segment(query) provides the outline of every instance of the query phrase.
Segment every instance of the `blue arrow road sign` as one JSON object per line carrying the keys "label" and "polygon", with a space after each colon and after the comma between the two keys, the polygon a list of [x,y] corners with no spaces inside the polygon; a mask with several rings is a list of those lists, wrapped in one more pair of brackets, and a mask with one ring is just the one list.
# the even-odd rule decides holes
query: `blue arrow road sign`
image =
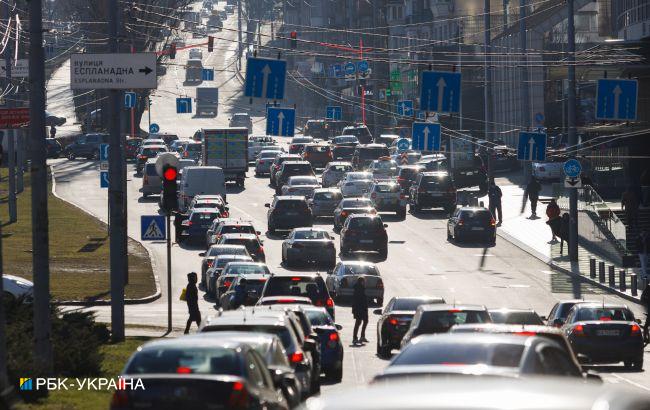
{"label": "blue arrow road sign", "polygon": [[356,71],[356,66],[354,63],[350,62],[349,62],[344,65],[345,74],[348,75],[354,75]]}
{"label": "blue arrow road sign", "polygon": [[137,94],[134,92],[125,92],[124,95],[124,108],[130,109],[135,107],[137,98]]}
{"label": "blue arrow road sign", "polygon": [[337,120],[341,120],[342,118],[342,107],[340,106],[327,106],[326,111],[326,118],[328,119]]}
{"label": "blue arrow road sign", "polygon": [[214,70],[212,69],[208,69],[204,68],[203,70],[202,68],[202,81],[214,81]]}
{"label": "blue arrow road sign", "polygon": [[100,171],[100,187],[103,188],[109,188],[109,175],[108,171]]}
{"label": "blue arrow road sign", "polygon": [[424,111],[431,111],[441,113],[459,113],[461,93],[461,74],[454,72],[443,72],[425,71],[422,75],[420,102],[420,109]]}
{"label": "blue arrow road sign", "polygon": [[166,240],[166,232],[165,217],[162,215],[141,215],[141,240]]}
{"label": "blue arrow road sign", "polygon": [[357,67],[356,67],[358,72],[363,73],[367,72],[369,70],[369,66],[368,61],[364,60],[357,62]]}
{"label": "blue arrow road sign", "polygon": [[564,163],[563,168],[565,175],[570,178],[576,178],[581,174],[582,168],[581,164],[578,160],[574,159],[569,159]]}
{"label": "blue arrow road sign", "polygon": [[286,74],[286,60],[277,60],[249,57],[247,61],[245,93],[245,97],[263,98],[277,100],[281,100],[284,98]]}
{"label": "blue arrow road sign", "polygon": [[597,87],[597,99],[596,118],[600,120],[617,120],[624,121],[637,119],[638,83],[638,80],[610,79],[599,79]]}
{"label": "blue arrow road sign", "polygon": [[526,161],[539,161],[537,162],[545,161],[546,156],[547,134],[543,133],[527,132],[520,132],[518,144],[518,159]]}
{"label": "blue arrow road sign", "polygon": [[429,123],[425,122],[414,122],[412,125],[412,147],[414,150],[425,151],[440,151],[441,128],[440,124]]}
{"label": "blue arrow road sign", "polygon": [[179,113],[191,113],[192,111],[192,99],[188,97],[184,97],[186,98],[176,98],[176,112]]}
{"label": "blue arrow road sign", "polygon": [[411,100],[401,100],[397,102],[397,111],[398,115],[405,116],[413,116],[413,101]]}
{"label": "blue arrow road sign", "polygon": [[402,138],[397,141],[396,147],[397,145],[397,151],[401,153],[406,151],[410,149],[411,144],[410,140],[409,140],[405,138]]}
{"label": "blue arrow road sign", "polygon": [[149,133],[154,134],[158,133],[160,130],[159,124],[153,123],[149,125]]}
{"label": "blue arrow road sign", "polygon": [[273,136],[287,136],[294,137],[295,121],[295,109],[291,108],[283,108],[269,107],[267,113],[266,134]]}
{"label": "blue arrow road sign", "polygon": [[99,157],[100,161],[108,161],[109,159],[109,144],[107,144],[103,143],[105,144],[100,144],[99,151]]}
{"label": "blue arrow road sign", "polygon": [[333,65],[332,66],[333,76],[337,78],[340,78],[344,76],[344,72],[343,67],[341,64],[335,64]]}

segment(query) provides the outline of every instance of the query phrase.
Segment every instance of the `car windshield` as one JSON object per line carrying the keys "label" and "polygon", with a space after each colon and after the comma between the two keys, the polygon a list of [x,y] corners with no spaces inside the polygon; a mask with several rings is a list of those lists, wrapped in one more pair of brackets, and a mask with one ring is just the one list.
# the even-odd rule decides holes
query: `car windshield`
{"label": "car windshield", "polygon": [[326,192],[316,192],[313,197],[314,201],[338,201],[340,200],[342,196],[340,192],[332,192],[328,191]]}
{"label": "car windshield", "polygon": [[385,170],[394,169],[398,166],[397,165],[395,161],[377,161],[374,165],[374,169]]}
{"label": "car windshield", "polygon": [[306,173],[311,172],[311,166],[308,164],[291,164],[285,163],[283,168],[284,172],[291,173]]}
{"label": "car windshield", "polygon": [[328,146],[307,146],[305,150],[307,152],[314,152],[325,153],[330,151],[330,147]]}
{"label": "car windshield", "polygon": [[378,218],[361,217],[359,218],[354,218],[350,220],[349,227],[351,229],[357,229],[378,231],[383,230],[383,226],[381,220]]}
{"label": "car windshield", "polygon": [[255,228],[251,225],[224,225],[220,230],[220,234],[235,233],[252,234],[256,234]]}
{"label": "car windshield", "polygon": [[341,208],[359,208],[372,207],[372,202],[368,199],[344,199],[341,203]]}
{"label": "car windshield", "polygon": [[318,185],[318,180],[314,177],[292,177],[290,180],[289,184],[293,186],[306,185]]}
{"label": "car windshield", "polygon": [[421,170],[417,168],[402,168],[399,173],[399,177],[413,179],[413,177]]}
{"label": "car windshield", "polygon": [[426,177],[423,177],[420,183],[421,187],[434,188],[438,188],[442,189],[443,188],[450,187],[451,185],[449,178],[442,178],[430,176]]}
{"label": "car windshield", "polygon": [[294,239],[316,240],[317,239],[330,239],[330,237],[327,232],[318,230],[314,230],[304,231],[300,230],[302,231],[296,231],[294,234]]}
{"label": "car windshield", "polygon": [[455,309],[447,311],[431,311],[423,312],[420,320],[418,324],[418,334],[429,333],[433,333],[446,331],[454,325],[468,323],[487,323],[491,322],[490,318],[487,312],[483,311],[467,311]]}
{"label": "car windshield", "polygon": [[416,299],[400,298],[395,301],[392,309],[395,310],[411,311],[415,311],[418,307],[425,304],[429,304],[435,302],[435,300],[429,299]]}
{"label": "car windshield", "polygon": [[204,212],[196,212],[191,214],[190,220],[194,223],[200,224],[202,226],[207,225],[205,224],[210,225],[215,218],[219,217],[219,213],[215,213],[211,212],[208,213]]}
{"label": "car windshield", "polygon": [[240,255],[248,255],[246,248],[243,246],[212,246],[208,252],[207,257],[214,257],[225,254]]}
{"label": "car windshield", "polygon": [[390,366],[399,365],[470,365],[483,364],[502,367],[518,367],[525,347],[521,344],[491,343],[476,344],[452,343],[417,343],[411,345],[394,359]]}
{"label": "car windshield", "polygon": [[146,156],[147,157],[155,157],[158,153],[162,152],[166,152],[166,149],[162,147],[156,147],[152,148],[144,148],[142,151],[142,155]]}
{"label": "car windshield", "polygon": [[354,264],[355,265],[345,265],[344,274],[347,275],[367,275],[378,276],[379,273],[375,266],[367,264],[362,265],[358,265]]}
{"label": "car windshield", "polygon": [[376,148],[364,148],[359,150],[359,157],[364,160],[371,159],[376,159],[383,156],[388,156],[389,152],[387,147],[378,147]]}
{"label": "car windshield", "polygon": [[[236,259],[228,257],[231,255],[226,255],[226,257],[223,257],[223,256],[216,259],[215,266],[219,268],[223,268],[229,263]],[[250,258],[240,258],[242,259],[246,259],[250,260]]]}
{"label": "car windshield", "polygon": [[264,292],[264,297],[275,296],[290,296],[307,297],[314,303],[325,298],[327,294],[324,282],[320,277],[304,276],[275,276],[270,279]]}
{"label": "car windshield", "polygon": [[252,325],[224,325],[222,326],[208,328],[204,331],[210,332],[217,331],[234,331],[255,332],[271,334],[277,335],[280,339],[284,347],[288,353],[296,352],[296,346],[294,342],[294,335],[285,327],[278,326]]}
{"label": "car windshield", "polygon": [[268,151],[260,153],[260,158],[263,159],[270,159],[274,158],[278,155],[279,151]]}
{"label": "car windshield", "polygon": [[355,149],[354,147],[344,146],[337,146],[333,148],[333,156],[335,157],[350,156],[354,154]]}
{"label": "car windshield", "polygon": [[284,211],[285,210],[304,210],[308,208],[307,202],[300,200],[282,200],[276,202],[275,209]]}
{"label": "car windshield", "polygon": [[357,143],[359,142],[357,138],[354,136],[341,136],[333,138],[333,142],[335,144],[342,144],[347,143],[345,144]]}
{"label": "car windshield", "polygon": [[582,308],[577,312],[576,319],[578,321],[634,321],[634,316],[630,310],[623,308]]}
{"label": "car windshield", "polygon": [[241,245],[245,246],[250,254],[256,254],[260,252],[261,247],[259,241],[255,239],[233,238],[228,238],[224,240],[224,244],[232,244]]}
{"label": "car windshield", "polygon": [[312,326],[334,326],[334,322],[331,317],[326,311],[322,310],[304,310],[305,314],[309,320]]}
{"label": "car windshield", "polygon": [[351,166],[345,165],[335,165],[329,167],[329,171],[334,172],[346,172],[351,170],[352,169]]}
{"label": "car windshield", "polygon": [[518,312],[496,311],[490,311],[490,317],[494,323],[507,324],[535,325],[544,325],[543,321],[539,317],[536,313],[532,312]]}
{"label": "car windshield", "polygon": [[374,189],[375,192],[384,193],[395,193],[400,191],[400,189],[399,185],[393,184],[379,184],[381,185],[376,185]]}
{"label": "car windshield", "polygon": [[492,215],[490,211],[486,209],[487,210],[469,211],[461,211],[460,216],[462,220],[467,221],[489,222],[492,218]]}
{"label": "car windshield", "polygon": [[188,346],[173,348],[168,347],[152,348],[146,348],[136,354],[124,372],[130,374],[150,374],[154,373],[171,374],[185,373],[200,374],[222,374],[240,376],[244,375],[242,363],[234,350],[216,346],[207,348]]}
{"label": "car windshield", "polygon": [[231,262],[225,269],[224,274],[236,275],[257,274],[262,274],[267,275],[271,273],[266,265],[258,264],[243,264],[235,263]]}

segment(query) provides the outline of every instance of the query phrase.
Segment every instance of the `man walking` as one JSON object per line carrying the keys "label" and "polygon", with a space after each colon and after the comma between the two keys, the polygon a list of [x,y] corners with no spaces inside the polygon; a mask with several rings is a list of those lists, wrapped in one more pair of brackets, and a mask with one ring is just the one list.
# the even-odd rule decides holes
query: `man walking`
{"label": "man walking", "polygon": [[494,179],[491,179],[488,189],[489,209],[495,219],[498,212],[498,225],[501,225],[503,221],[502,210],[502,204],[501,200],[502,196],[502,192],[500,188],[495,183]]}
{"label": "man walking", "polygon": [[526,195],[530,201],[531,209],[531,215],[530,219],[538,218],[537,217],[536,211],[537,207],[537,203],[539,198],[539,193],[541,190],[541,185],[535,177],[532,177],[526,188]]}
{"label": "man walking", "polygon": [[201,316],[198,305],[198,290],[196,284],[198,280],[198,275],[194,272],[192,272],[187,274],[188,283],[186,287],[185,299],[188,307],[189,315],[184,333],[188,334],[192,322],[196,322],[197,326],[200,326],[201,320]]}
{"label": "man walking", "polygon": [[[367,343],[368,341],[365,336],[365,333],[368,322],[368,303],[365,291],[365,278],[360,276],[354,286],[352,305],[352,311],[355,322],[353,332],[353,344],[362,343]],[[357,333],[359,329],[361,324],[361,337],[357,339]]]}
{"label": "man walking", "polygon": [[641,273],[644,278],[648,277],[647,267],[648,259],[648,254],[650,250],[650,234],[645,230],[638,233],[636,245],[639,255],[641,269]]}

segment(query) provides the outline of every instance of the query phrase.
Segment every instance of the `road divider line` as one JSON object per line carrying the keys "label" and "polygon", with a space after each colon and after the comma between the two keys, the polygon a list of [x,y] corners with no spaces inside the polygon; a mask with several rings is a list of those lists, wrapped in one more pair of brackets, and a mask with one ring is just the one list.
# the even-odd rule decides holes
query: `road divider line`
{"label": "road divider line", "polygon": [[650,387],[644,386],[638,383],[621,376],[615,373],[610,374],[615,377],[636,387],[646,391],[650,392]]}

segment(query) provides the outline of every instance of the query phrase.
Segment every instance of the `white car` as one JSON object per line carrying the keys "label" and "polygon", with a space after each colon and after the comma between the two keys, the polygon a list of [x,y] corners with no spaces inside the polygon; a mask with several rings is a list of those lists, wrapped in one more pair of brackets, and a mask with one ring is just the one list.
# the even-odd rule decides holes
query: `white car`
{"label": "white car", "polygon": [[189,54],[189,59],[197,59],[201,60],[202,58],[202,50],[201,50],[197,48],[192,48],[194,49],[190,49]]}
{"label": "white car", "polygon": [[3,281],[3,289],[5,296],[9,296],[15,300],[24,297],[24,301],[30,301],[33,297],[33,282],[17,276],[5,274],[4,273],[2,277]]}
{"label": "white car", "polygon": [[269,174],[271,165],[276,157],[282,152],[278,150],[278,151],[261,151],[255,160],[255,175],[257,176]]}
{"label": "white car", "polygon": [[335,186],[344,178],[345,174],[353,171],[352,163],[348,162],[339,161],[329,162],[325,168],[322,174],[322,187],[330,187]]}
{"label": "white car", "polygon": [[563,167],[563,162],[543,162],[539,163],[535,162],[531,164],[532,170],[532,175],[541,181],[560,180],[564,174]]}
{"label": "white car", "polygon": [[286,184],[282,186],[281,193],[283,196],[288,195],[296,196],[294,195],[304,196],[307,198],[311,198],[313,195],[315,189],[320,188],[317,178],[312,176],[293,176],[288,179]]}
{"label": "white car", "polygon": [[149,139],[144,139],[141,144],[140,148],[151,146],[166,146],[165,141],[161,139],[153,138],[147,138]]}
{"label": "white car", "polygon": [[370,188],[374,182],[372,179],[361,179],[359,180],[353,180],[345,182],[341,181],[340,189],[342,194],[344,198],[356,197],[360,197],[364,195]]}

